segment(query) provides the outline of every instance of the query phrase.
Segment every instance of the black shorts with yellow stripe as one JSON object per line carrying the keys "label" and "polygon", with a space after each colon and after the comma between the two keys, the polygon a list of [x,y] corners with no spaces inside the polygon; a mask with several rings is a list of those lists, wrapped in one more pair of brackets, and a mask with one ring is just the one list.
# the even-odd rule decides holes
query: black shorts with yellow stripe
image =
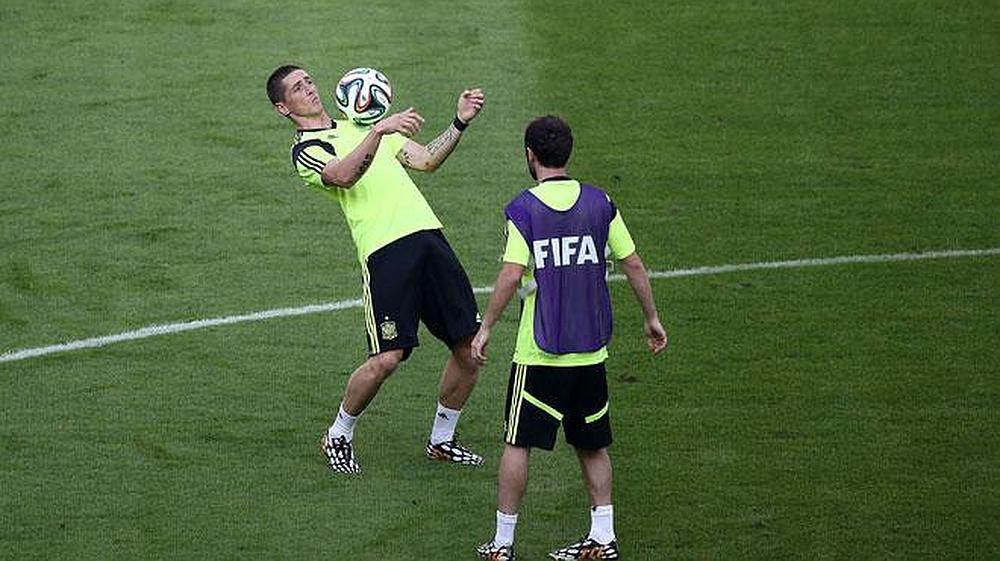
{"label": "black shorts with yellow stripe", "polygon": [[521,447],[534,447],[553,450],[559,426],[563,426],[566,442],[574,447],[594,450],[609,446],[612,440],[605,364],[601,362],[593,365],[560,367],[512,364],[505,408],[505,443]]}
{"label": "black shorts with yellow stripe", "polygon": [[474,335],[478,328],[479,318],[476,300],[469,280],[457,257],[440,230],[423,230],[403,237],[373,252],[363,264],[362,295],[369,355],[375,355],[389,350],[405,349],[404,359],[408,357],[412,348],[418,346],[418,328],[421,320],[434,336],[451,348],[461,341]]}

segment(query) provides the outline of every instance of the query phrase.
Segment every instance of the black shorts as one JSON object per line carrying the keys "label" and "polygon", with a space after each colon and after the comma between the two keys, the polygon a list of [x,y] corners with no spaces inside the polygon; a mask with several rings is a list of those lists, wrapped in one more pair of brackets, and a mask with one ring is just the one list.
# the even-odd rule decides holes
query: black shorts
{"label": "black shorts", "polygon": [[369,355],[375,355],[392,349],[407,349],[404,358],[408,357],[411,349],[419,344],[417,334],[419,321],[423,321],[430,332],[452,349],[456,343],[475,334],[479,323],[478,309],[469,279],[441,230],[425,230],[408,235],[381,248],[370,255],[363,267],[363,300]]}
{"label": "black shorts", "polygon": [[560,423],[564,429],[566,442],[575,447],[594,450],[609,446],[612,441],[605,366],[603,362],[598,364],[584,366],[558,367],[512,364],[505,408],[505,443],[521,447],[537,447],[552,451]]}

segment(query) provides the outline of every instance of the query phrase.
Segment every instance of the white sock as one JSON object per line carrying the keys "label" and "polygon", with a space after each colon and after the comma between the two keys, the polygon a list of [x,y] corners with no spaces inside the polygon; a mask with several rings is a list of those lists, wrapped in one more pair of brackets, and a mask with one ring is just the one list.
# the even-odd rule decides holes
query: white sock
{"label": "white sock", "polygon": [[597,542],[603,544],[607,544],[616,539],[613,527],[613,508],[611,504],[591,507],[591,529],[588,537]]}
{"label": "white sock", "polygon": [[448,408],[438,403],[430,438],[431,444],[438,444],[453,440],[455,431],[461,411]]}
{"label": "white sock", "polygon": [[349,442],[353,440],[354,428],[359,416],[353,416],[347,413],[341,404],[337,415],[333,423],[328,430],[328,434],[331,439],[335,439],[343,435]]}
{"label": "white sock", "polygon": [[494,545],[504,546],[505,545],[512,545],[514,540],[514,535],[518,517],[518,513],[510,514],[506,514],[498,510],[496,512],[496,533],[493,541]]}

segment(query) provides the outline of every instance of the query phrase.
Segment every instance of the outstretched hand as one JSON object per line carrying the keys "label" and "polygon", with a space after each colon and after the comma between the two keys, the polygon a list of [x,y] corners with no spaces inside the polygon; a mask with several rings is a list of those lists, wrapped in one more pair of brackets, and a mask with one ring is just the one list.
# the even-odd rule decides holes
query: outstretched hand
{"label": "outstretched hand", "polygon": [[649,350],[654,354],[658,354],[664,350],[668,344],[668,335],[658,319],[650,321],[646,321],[645,330]]}
{"label": "outstretched hand", "polygon": [[420,131],[424,122],[424,118],[411,107],[403,111],[392,115],[380,121],[373,126],[373,130],[382,135],[395,133],[399,133],[407,137],[411,137]]}
{"label": "outstretched hand", "polygon": [[457,115],[460,120],[467,123],[474,119],[478,114],[482,108],[485,102],[485,94],[480,88],[473,88],[464,90],[459,97],[457,107]]}

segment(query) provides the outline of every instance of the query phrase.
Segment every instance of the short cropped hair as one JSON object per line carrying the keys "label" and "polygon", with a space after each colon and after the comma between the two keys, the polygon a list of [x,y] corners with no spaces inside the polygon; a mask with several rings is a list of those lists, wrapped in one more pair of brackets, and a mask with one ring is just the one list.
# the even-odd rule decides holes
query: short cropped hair
{"label": "short cropped hair", "polygon": [[300,66],[292,65],[282,65],[272,72],[267,81],[267,95],[273,105],[284,101],[284,89],[283,80],[291,73],[297,70],[301,70]]}
{"label": "short cropped hair", "polygon": [[572,132],[568,124],[559,117],[548,115],[534,119],[525,130],[525,146],[533,152],[542,166],[549,168],[559,168],[564,167],[569,159],[573,146]]}

